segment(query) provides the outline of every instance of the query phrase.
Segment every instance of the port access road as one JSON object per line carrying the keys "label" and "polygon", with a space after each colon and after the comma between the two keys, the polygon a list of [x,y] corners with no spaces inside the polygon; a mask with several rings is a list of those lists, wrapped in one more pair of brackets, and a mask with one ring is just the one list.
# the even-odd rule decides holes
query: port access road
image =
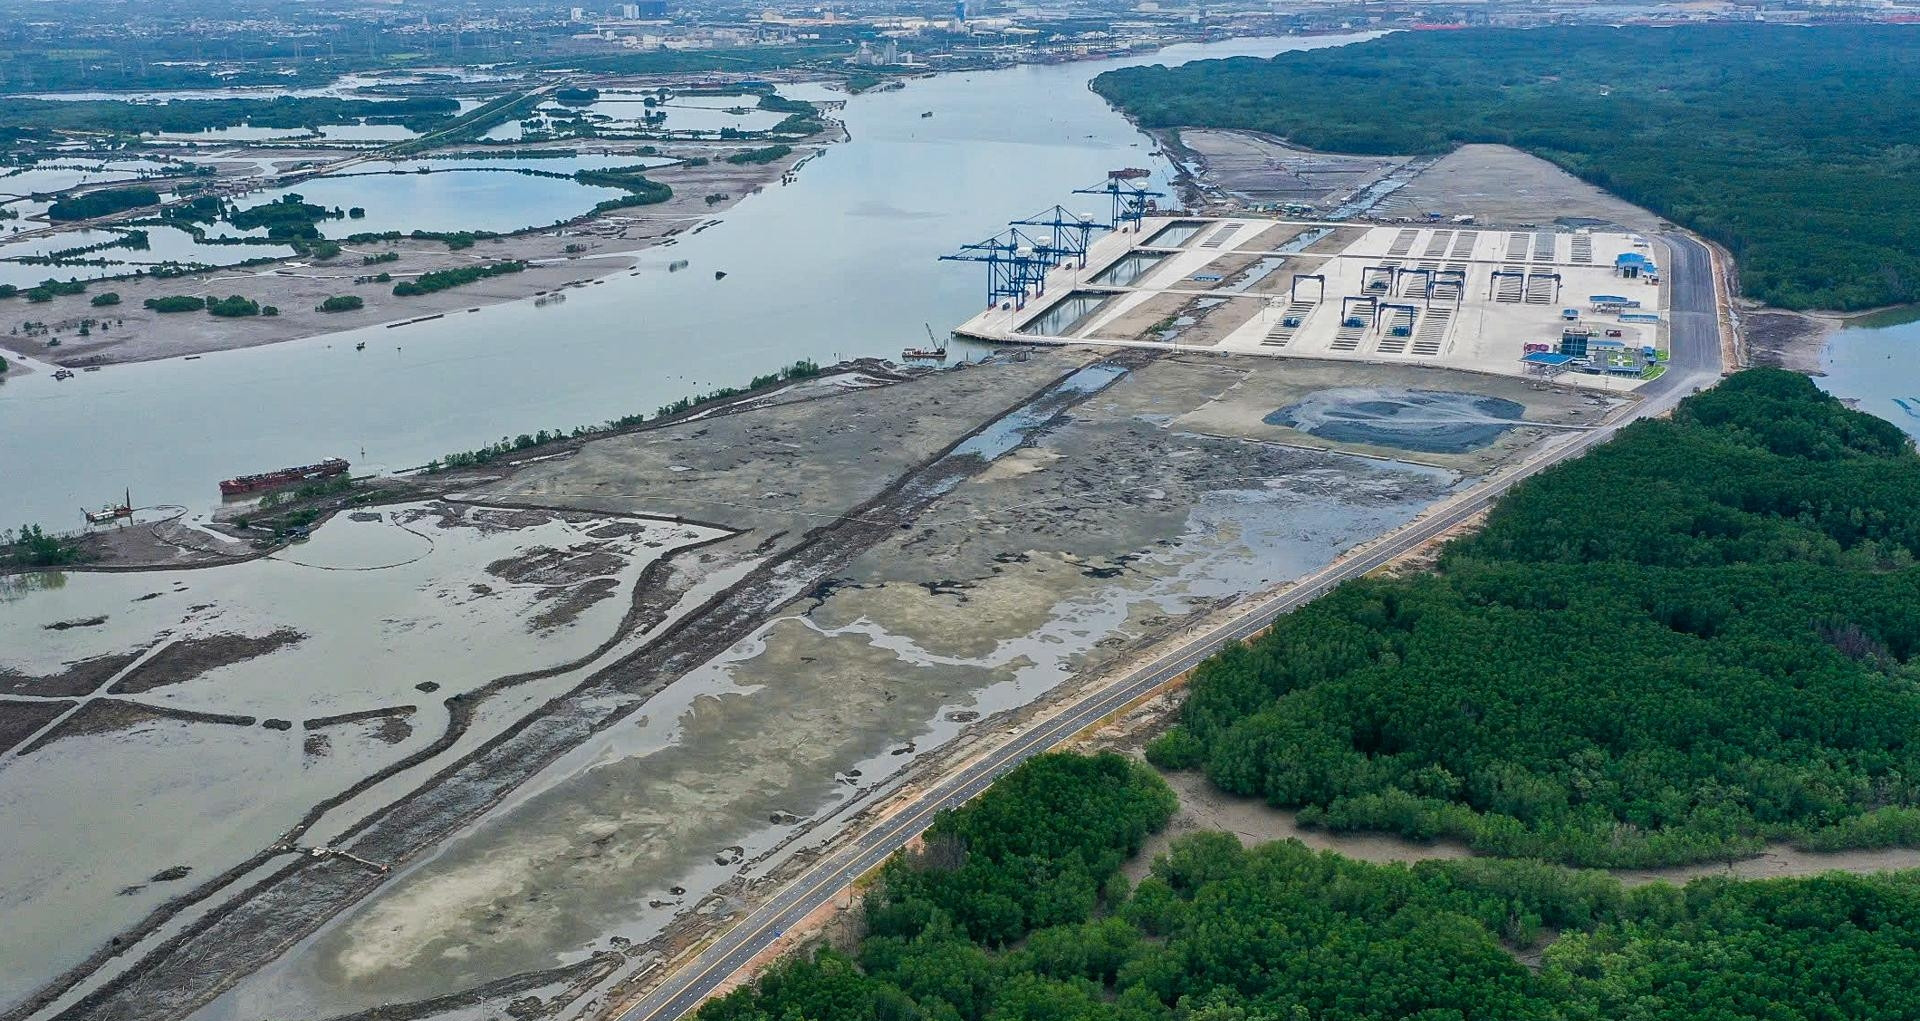
{"label": "port access road", "polygon": [[941,811],[959,806],[984,791],[994,779],[1033,756],[1055,748],[1107,716],[1183,674],[1229,643],[1243,642],[1340,583],[1361,576],[1438,537],[1487,508],[1517,482],[1605,442],[1630,421],[1666,413],[1689,393],[1718,381],[1722,371],[1719,306],[1713,260],[1706,247],[1686,235],[1663,234],[1670,251],[1670,356],[1666,373],[1638,390],[1641,399],[1606,424],[1552,443],[1523,462],[1436,507],[1418,519],[1282,591],[1251,600],[1222,624],[1187,637],[1120,678],[1033,722],[1027,728],[916,795],[844,847],[822,859],[774,897],[760,905],[639,1001],[612,1015],[618,1021],[673,1021],[690,1013],[794,925],[832,900],[835,894],[919,835]]}

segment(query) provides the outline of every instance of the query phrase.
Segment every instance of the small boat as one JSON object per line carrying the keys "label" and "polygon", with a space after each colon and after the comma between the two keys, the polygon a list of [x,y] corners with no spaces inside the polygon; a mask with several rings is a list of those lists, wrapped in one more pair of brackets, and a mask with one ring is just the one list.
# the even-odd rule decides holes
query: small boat
{"label": "small boat", "polygon": [[64,380],[72,378],[76,374],[70,370],[63,368],[55,371],[51,377],[56,380]]}
{"label": "small boat", "polygon": [[947,358],[947,347],[935,339],[930,323],[924,324],[930,344],[928,348],[908,348],[902,351],[903,361],[925,360],[930,361],[945,362]]}
{"label": "small boat", "polygon": [[935,115],[932,111],[926,111],[921,114],[922,119],[931,118]]}
{"label": "small boat", "polygon": [[355,351],[364,351],[367,344],[363,341],[356,344]]}
{"label": "small boat", "polygon": [[131,518],[133,514],[133,508],[131,507],[130,490],[128,490],[121,504],[107,506],[97,511],[90,511],[83,509],[84,518],[88,524],[107,524],[123,518]]}
{"label": "small boat", "polygon": [[714,275],[714,280],[720,280],[725,278],[727,274],[725,271],[716,271]]}

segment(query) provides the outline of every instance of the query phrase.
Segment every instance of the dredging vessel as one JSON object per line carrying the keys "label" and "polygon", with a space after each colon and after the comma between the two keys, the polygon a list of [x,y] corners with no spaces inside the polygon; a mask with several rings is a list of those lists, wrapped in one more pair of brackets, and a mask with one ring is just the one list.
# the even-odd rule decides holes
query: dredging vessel
{"label": "dredging vessel", "polygon": [[313,464],[283,468],[268,472],[239,476],[221,481],[219,485],[223,496],[239,496],[258,491],[310,480],[341,475],[349,469],[349,462],[335,456]]}

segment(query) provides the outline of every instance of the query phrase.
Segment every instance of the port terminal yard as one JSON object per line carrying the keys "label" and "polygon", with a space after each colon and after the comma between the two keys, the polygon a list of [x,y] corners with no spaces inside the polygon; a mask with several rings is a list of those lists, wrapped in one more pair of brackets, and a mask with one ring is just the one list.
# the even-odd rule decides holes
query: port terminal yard
{"label": "port terminal yard", "polygon": [[[1148,216],[1131,229],[1100,236],[1087,247],[1085,261],[1067,259],[1046,273],[1043,285],[1025,299],[1004,297],[954,330],[967,339],[1006,344],[1083,344],[1432,366],[1514,376],[1560,373],[1566,382],[1612,390],[1631,389],[1655,375],[1671,348],[1660,266],[1669,261],[1664,241],[1624,231],[1483,228],[1445,223],[1376,226],[1250,217]],[[1539,353],[1568,354],[1568,359],[1527,359]]]}

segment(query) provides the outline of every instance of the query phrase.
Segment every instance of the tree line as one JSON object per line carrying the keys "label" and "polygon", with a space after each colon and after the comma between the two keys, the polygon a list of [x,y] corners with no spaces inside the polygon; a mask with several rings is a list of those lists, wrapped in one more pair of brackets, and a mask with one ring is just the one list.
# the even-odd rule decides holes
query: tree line
{"label": "tree line", "polygon": [[1282,54],[1271,60],[1240,58],[1115,70],[1096,77],[1093,88],[1149,128],[1204,126],[1265,131],[1316,150],[1378,154],[1439,154],[1467,142],[1508,144],[1545,158],[1587,181],[1717,240],[1734,252],[1745,292],[1780,307],[1853,309],[1920,300],[1920,193],[1910,186],[1920,152],[1920,121],[1907,114],[1920,90],[1920,33],[1908,25],[1799,27],[1716,25],[1672,28],[1591,27],[1396,33],[1359,45]]}
{"label": "tree line", "polygon": [[[1202,832],[1182,837],[1131,887],[1118,868],[1174,812],[1174,796],[1151,771],[1112,755],[1043,755],[1014,770],[971,804],[943,815],[927,833],[923,849],[891,859],[866,898],[867,935],[855,947],[788,956],[751,983],[703,1006],[699,1021],[1465,1021],[1561,1021],[1893,1020],[1920,1013],[1920,877],[1913,873],[1746,882],[1706,878],[1681,888],[1659,883],[1630,889],[1607,875],[1534,862],[1480,859],[1375,866],[1284,840],[1247,849],[1231,834]],[[1537,971],[1518,957],[1537,954]]]}
{"label": "tree line", "polygon": [[1683,402],[1671,420],[1630,425],[1615,441],[1518,485],[1493,511],[1483,532],[1450,545],[1433,574],[1352,582],[1283,619],[1261,640],[1225,651],[1198,668],[1178,726],[1149,748],[1157,764],[1200,767],[1219,788],[1296,809],[1307,824],[1464,840],[1480,851],[1605,867],[1668,864],[1749,856],[1774,839],[1831,847],[1920,842],[1920,673],[1913,661],[1920,639],[1920,456],[1892,424],[1848,409],[1800,375],[1751,369]]}

